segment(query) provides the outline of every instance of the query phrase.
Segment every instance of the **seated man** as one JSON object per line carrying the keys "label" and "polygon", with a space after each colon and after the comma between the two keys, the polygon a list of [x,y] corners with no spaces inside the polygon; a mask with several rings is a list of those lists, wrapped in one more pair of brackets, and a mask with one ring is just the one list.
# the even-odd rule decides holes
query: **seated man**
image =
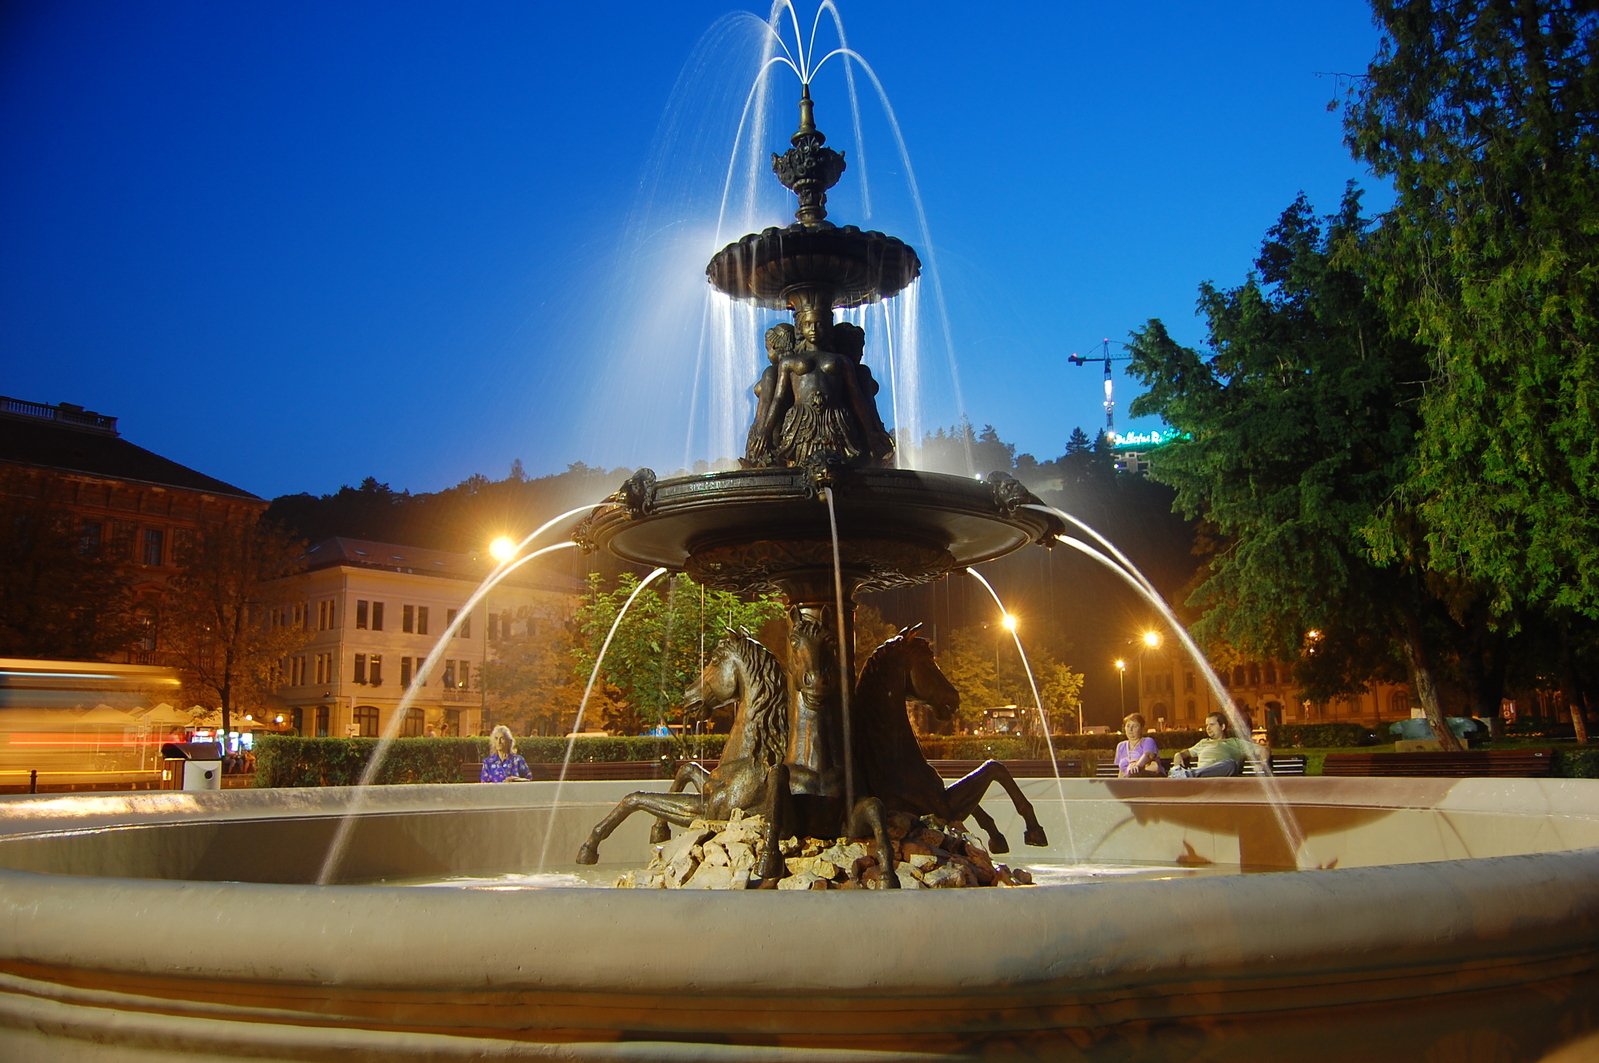
{"label": "seated man", "polygon": [[1206,737],[1188,749],[1178,751],[1173,758],[1171,778],[1229,776],[1241,774],[1246,757],[1261,758],[1262,750],[1246,739],[1227,737],[1229,724],[1224,713],[1217,711],[1208,714],[1205,721]]}

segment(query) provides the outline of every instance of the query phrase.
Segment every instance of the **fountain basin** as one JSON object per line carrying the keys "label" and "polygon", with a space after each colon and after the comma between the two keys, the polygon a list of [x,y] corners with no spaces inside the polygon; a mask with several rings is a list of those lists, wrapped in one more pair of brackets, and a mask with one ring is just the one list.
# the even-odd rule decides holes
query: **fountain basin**
{"label": "fountain basin", "polygon": [[[1593,1047],[1599,1002],[1599,783],[1571,780],[1309,779],[1025,782],[1063,861],[1216,865],[1260,870],[1149,881],[1100,881],[1054,888],[806,894],[560,889],[505,892],[389,885],[384,881],[530,870],[546,844],[559,865],[627,783],[566,783],[554,812],[555,785],[382,787],[366,795],[335,885],[313,885],[350,790],[329,789],[12,798],[0,806],[0,1057],[67,1060],[192,1059],[827,1058],[1334,1059],[1357,1057],[1532,1059]],[[634,816],[601,853],[617,868],[643,862],[647,821]],[[1279,788],[1296,841],[1284,840],[1268,787]],[[1006,804],[987,806],[1014,839],[1021,825]],[[1038,849],[1005,858],[1026,866]]]}

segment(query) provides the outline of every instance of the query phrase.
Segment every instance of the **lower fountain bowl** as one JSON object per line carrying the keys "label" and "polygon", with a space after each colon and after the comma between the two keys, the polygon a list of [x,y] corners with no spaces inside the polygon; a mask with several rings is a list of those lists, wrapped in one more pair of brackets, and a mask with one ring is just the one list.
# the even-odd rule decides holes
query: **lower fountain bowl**
{"label": "lower fountain bowl", "polygon": [[[396,883],[521,871],[570,859],[588,826],[635,783],[576,783],[548,784],[17,797],[0,802],[0,1057],[56,1060],[231,1059],[820,1059],[982,1058],[1123,1059],[1593,1058],[1599,1012],[1599,783],[1574,780],[1303,779],[1025,781],[1053,842],[1048,852],[1022,848],[1006,861],[1170,866],[1170,875],[1037,888],[845,893],[454,889]],[[643,863],[647,820],[634,816],[601,853],[617,869]],[[314,885],[345,811],[356,817],[330,885]],[[987,805],[1013,840],[1022,833],[1012,809]]]}

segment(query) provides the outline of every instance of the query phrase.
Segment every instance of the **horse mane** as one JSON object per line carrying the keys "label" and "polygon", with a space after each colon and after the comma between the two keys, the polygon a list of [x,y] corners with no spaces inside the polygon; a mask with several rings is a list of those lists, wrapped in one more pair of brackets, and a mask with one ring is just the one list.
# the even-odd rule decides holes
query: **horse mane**
{"label": "horse mane", "polygon": [[856,685],[856,702],[866,705],[876,705],[880,699],[879,692],[886,691],[888,671],[910,648],[912,640],[924,642],[927,641],[914,633],[902,632],[887,639],[872,652],[862,669],[860,677]]}
{"label": "horse mane", "polygon": [[748,684],[745,717],[757,758],[768,765],[781,764],[787,753],[787,680],[780,661],[766,646],[748,635],[731,635],[723,643],[743,666]]}

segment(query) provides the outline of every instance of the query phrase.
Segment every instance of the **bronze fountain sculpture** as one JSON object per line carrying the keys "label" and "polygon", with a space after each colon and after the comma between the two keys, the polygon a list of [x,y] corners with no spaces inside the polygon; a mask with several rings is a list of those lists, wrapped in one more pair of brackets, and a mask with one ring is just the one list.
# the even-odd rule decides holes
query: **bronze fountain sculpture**
{"label": "bronze fountain sculpture", "polygon": [[[991,761],[947,789],[917,747],[904,714],[910,669],[901,666],[893,682],[886,662],[916,660],[915,687],[944,717],[954,713],[954,691],[937,671],[926,641],[906,630],[879,649],[857,687],[852,648],[854,599],[861,590],[929,582],[1031,543],[1050,543],[1063,528],[1055,517],[1025,506],[1037,500],[1016,481],[997,473],[982,481],[894,468],[895,444],[876,407],[877,383],[864,361],[865,333],[851,322],[834,322],[834,311],[893,297],[916,279],[922,267],[915,251],[895,237],[827,221],[827,193],[845,171],[845,161],[816,127],[809,85],[802,86],[799,128],[771,168],[798,199],[795,224],[748,235],[717,252],[706,269],[711,286],[735,299],[794,314],[765,332],[768,365],[753,388],[758,403],[738,471],[664,480],[642,469],[585,520],[575,536],[587,549],[605,549],[627,560],[686,572],[705,585],[741,592],[777,590],[787,602],[789,627],[783,714],[768,703],[777,693],[722,674],[732,661],[753,655],[747,639],[722,645],[686,701],[716,695],[737,705],[727,756],[712,772],[685,769],[668,794],[634,793],[596,826],[577,856],[580,863],[595,863],[601,841],[634,810],[659,817],[652,839],[664,840],[668,824],[749,812],[765,817],[768,845],[758,876],[767,885],[782,872],[776,840],[791,835],[870,835],[876,843],[880,886],[896,887],[884,817],[887,809],[957,819],[972,814],[1000,853],[1007,842],[978,803],[991,782],[1004,786],[1024,818],[1028,844],[1045,845],[1045,831],[1004,766]],[[680,793],[691,781],[702,784],[699,795]]]}

